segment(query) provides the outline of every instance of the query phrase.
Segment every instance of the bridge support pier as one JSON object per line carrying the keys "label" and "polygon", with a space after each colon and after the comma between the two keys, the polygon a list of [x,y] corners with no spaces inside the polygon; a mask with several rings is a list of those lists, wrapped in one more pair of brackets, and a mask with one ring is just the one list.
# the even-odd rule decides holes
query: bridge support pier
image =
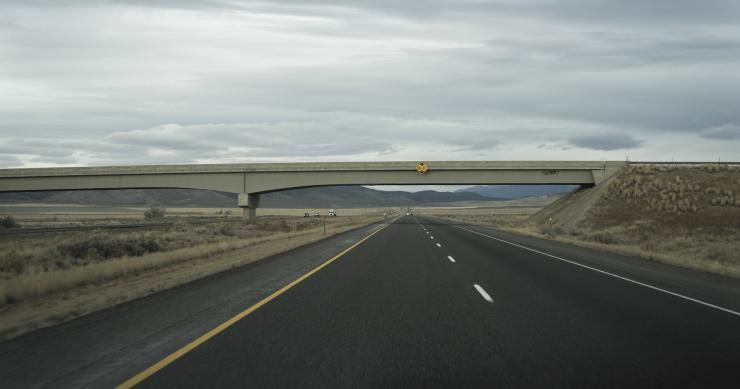
{"label": "bridge support pier", "polygon": [[250,223],[254,221],[256,217],[256,210],[259,206],[260,198],[259,194],[240,193],[238,196],[238,205],[243,211],[243,217],[244,221]]}

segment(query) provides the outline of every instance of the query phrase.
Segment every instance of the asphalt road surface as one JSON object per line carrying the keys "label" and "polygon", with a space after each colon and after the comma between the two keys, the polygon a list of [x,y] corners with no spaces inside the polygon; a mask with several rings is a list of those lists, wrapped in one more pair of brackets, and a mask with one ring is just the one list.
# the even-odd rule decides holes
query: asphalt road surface
{"label": "asphalt road surface", "polygon": [[[0,386],[106,386],[137,383],[141,387],[552,387],[737,387],[740,382],[740,281],[539,239],[418,216],[406,216],[383,228],[371,227],[250,266],[91,316],[0,344]],[[139,339],[118,332],[139,332],[130,316],[156,312],[150,335]],[[70,364],[57,343],[67,334],[67,342],[76,342],[66,353],[99,352],[94,361]],[[84,338],[90,332],[116,334],[117,341]],[[325,266],[285,288],[291,281],[321,263]]]}

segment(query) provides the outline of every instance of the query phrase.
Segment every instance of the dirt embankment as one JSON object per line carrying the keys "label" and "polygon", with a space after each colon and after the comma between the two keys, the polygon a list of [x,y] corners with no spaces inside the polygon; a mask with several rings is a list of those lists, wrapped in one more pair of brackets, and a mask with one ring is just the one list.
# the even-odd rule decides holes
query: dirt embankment
{"label": "dirt embankment", "polygon": [[632,165],[598,187],[573,192],[540,211],[519,226],[526,231],[557,239],[579,243],[696,269],[740,277],[740,166],[718,165],[691,166],[669,165]]}
{"label": "dirt embankment", "polygon": [[483,208],[427,212],[439,217],[563,241],[575,244],[740,278],[740,166],[722,165],[631,165],[596,187],[579,189],[556,200],[533,214],[522,211],[507,213]]}
{"label": "dirt embankment", "polygon": [[284,218],[261,220],[254,224],[228,223],[193,224],[178,223],[166,230],[144,229],[133,231],[89,231],[58,234],[0,238],[0,339],[8,338],[39,328],[51,325],[176,286],[320,240],[332,235],[384,219],[383,215],[370,215],[320,219]]}

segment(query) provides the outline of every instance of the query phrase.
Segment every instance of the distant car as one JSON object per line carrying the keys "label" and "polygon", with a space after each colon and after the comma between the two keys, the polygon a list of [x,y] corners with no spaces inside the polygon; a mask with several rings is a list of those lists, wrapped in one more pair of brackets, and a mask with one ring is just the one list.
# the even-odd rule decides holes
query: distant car
{"label": "distant car", "polygon": [[407,211],[406,216],[410,216],[411,214],[412,213],[408,212]]}
{"label": "distant car", "polygon": [[328,214],[330,215],[328,216],[337,216],[335,209],[330,209]]}
{"label": "distant car", "polygon": [[315,212],[314,215],[314,217],[320,217],[320,213],[319,212]]}
{"label": "distant car", "polygon": [[308,211],[306,211],[303,216],[304,217],[310,217],[310,215]]}

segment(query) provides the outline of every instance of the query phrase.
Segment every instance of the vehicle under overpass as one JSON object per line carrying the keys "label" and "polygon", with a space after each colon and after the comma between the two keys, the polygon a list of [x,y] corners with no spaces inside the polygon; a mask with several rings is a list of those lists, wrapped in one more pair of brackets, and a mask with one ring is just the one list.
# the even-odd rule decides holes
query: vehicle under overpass
{"label": "vehicle under overpass", "polygon": [[260,194],[304,187],[353,185],[485,185],[508,184],[569,184],[585,186],[597,185],[627,165],[626,161],[433,161],[429,162],[357,162],[293,163],[205,164],[84,167],[0,169],[0,192],[50,191],[65,190],[146,189],[177,188],[202,189],[238,193],[238,206],[244,209],[244,217],[250,220],[254,218],[259,204]]}

